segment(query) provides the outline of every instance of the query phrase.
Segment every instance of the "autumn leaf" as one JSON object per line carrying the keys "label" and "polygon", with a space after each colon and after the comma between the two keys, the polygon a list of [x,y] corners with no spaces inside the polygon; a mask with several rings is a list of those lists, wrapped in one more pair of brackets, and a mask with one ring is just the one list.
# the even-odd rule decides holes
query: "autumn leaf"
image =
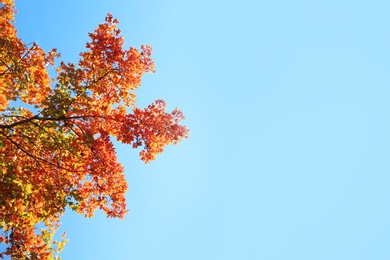
{"label": "autumn leaf", "polygon": [[[53,238],[59,227],[59,221],[64,212],[69,208],[87,217],[92,217],[97,209],[103,210],[108,217],[123,218],[127,212],[125,194],[128,186],[124,174],[124,169],[118,161],[112,140],[116,140],[135,148],[141,147],[140,158],[147,163],[155,159],[158,154],[163,152],[166,145],[175,144],[188,137],[188,129],[179,123],[186,118],[180,110],[166,111],[166,103],[162,100],[158,100],[144,109],[136,107],[136,90],[141,84],[142,77],[145,73],[154,72],[154,64],[151,57],[152,49],[149,45],[143,45],[139,49],[132,47],[126,49],[116,20],[112,14],[108,14],[104,23],[100,24],[95,31],[89,34],[90,40],[86,45],[86,51],[81,53],[78,63],[60,62],[55,78],[51,78],[47,70],[60,56],[56,49],[46,52],[35,43],[27,44],[17,37],[17,32],[14,26],[15,8],[13,0],[0,0],[0,159],[0,241],[6,245],[6,249],[0,253],[0,258],[27,259],[54,259],[63,248],[67,240],[64,236],[58,241]],[[35,108],[31,109],[11,106],[13,99]]]}

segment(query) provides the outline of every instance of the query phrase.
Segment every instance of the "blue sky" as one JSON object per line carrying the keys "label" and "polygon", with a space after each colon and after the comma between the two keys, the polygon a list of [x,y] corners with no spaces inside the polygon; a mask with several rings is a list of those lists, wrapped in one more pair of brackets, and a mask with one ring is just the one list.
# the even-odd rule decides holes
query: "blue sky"
{"label": "blue sky", "polygon": [[57,47],[65,61],[77,62],[79,52],[83,51],[89,33],[111,12],[118,20],[127,46],[138,46],[143,43],[153,45],[156,74],[146,75],[138,92],[138,105],[143,107],[157,99],[167,100],[169,108],[180,107],[187,117],[185,124],[191,129],[190,138],[177,146],[170,147],[152,163],[145,165],[139,159],[136,150],[117,144],[118,157],[125,167],[129,188],[127,196],[130,213],[122,220],[107,219],[100,213],[90,220],[68,211],[62,219],[62,229],[67,231],[70,240],[62,254],[63,259],[181,259],[262,259],[267,260],[390,259],[390,212],[389,208],[390,160],[390,48],[388,1],[256,1],[252,0],[146,1],[75,1],[19,1],[16,25],[20,36],[27,42],[35,41],[46,50]]}

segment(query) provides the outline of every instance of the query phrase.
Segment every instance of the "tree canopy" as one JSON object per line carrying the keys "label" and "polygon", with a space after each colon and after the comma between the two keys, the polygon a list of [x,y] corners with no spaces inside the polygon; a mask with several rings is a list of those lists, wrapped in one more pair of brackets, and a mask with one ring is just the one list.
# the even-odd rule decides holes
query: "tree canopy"
{"label": "tree canopy", "polygon": [[110,217],[123,218],[127,211],[125,197],[127,186],[123,168],[117,159],[113,143],[114,140],[130,145],[134,148],[141,147],[140,158],[146,163],[151,161],[170,143],[176,144],[188,136],[188,129],[179,122],[185,118],[180,110],[175,109],[171,112],[165,112],[166,104],[163,100],[158,100],[144,109],[136,107],[135,90],[140,86],[143,73],[154,72],[154,64],[151,58],[152,47],[145,45],[139,49],[132,47],[124,49],[124,41],[117,26],[119,22],[109,13],[104,23],[99,25],[95,31],[89,34],[90,39],[77,64],[60,62],[56,69],[56,76],[51,77],[47,68],[54,67],[60,56],[56,49],[46,52],[35,43],[27,44],[20,39],[14,26],[15,8],[13,0],[0,0],[0,242],[6,244],[6,249],[0,253],[0,258],[9,257],[17,259],[55,259],[67,240],[63,235],[58,241],[54,239],[54,235],[59,226],[59,219],[68,208],[87,217],[93,216],[95,209],[101,209]]}

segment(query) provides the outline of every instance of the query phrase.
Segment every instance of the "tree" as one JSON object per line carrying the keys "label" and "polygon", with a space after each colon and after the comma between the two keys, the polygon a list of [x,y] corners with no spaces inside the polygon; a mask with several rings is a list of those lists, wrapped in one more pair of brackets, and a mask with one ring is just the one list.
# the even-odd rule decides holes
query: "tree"
{"label": "tree", "polygon": [[[181,111],[175,109],[169,113],[165,111],[166,103],[161,99],[143,109],[135,107],[135,91],[140,84],[142,74],[155,71],[150,46],[141,46],[141,50],[132,47],[127,50],[123,49],[123,40],[117,27],[118,22],[110,13],[94,32],[89,34],[91,40],[86,45],[86,51],[81,53],[78,64],[61,62],[56,71],[56,77],[51,78],[47,70],[61,55],[54,49],[47,53],[35,43],[27,44],[17,37],[13,22],[16,11],[13,0],[0,0],[0,190],[0,241],[8,247],[0,254],[0,258],[9,257],[17,259],[54,259],[67,240],[63,237],[57,242],[53,237],[59,225],[58,221],[67,208],[91,218],[96,209],[101,209],[110,217],[123,218],[126,212],[125,194],[127,187],[122,166],[117,160],[112,140],[128,144],[134,148],[143,147],[140,153],[141,159],[147,163],[154,159],[168,143],[176,144],[188,135],[187,128],[179,124],[184,117]],[[26,105],[22,107],[15,107],[22,102]]]}

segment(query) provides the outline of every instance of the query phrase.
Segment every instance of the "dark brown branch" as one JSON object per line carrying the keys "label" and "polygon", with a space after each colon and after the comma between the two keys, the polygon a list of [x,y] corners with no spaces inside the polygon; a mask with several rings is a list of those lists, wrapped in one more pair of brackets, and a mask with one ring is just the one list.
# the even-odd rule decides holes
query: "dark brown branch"
{"label": "dark brown branch", "polygon": [[54,118],[50,117],[39,117],[39,115],[35,115],[35,116],[18,121],[8,125],[0,124],[0,129],[10,129],[16,126],[17,126],[28,123],[34,120],[47,121],[63,121],[75,119],[98,118],[107,119],[107,117],[103,116],[87,116],[89,115],[83,116],[75,116],[67,117],[63,116]]}
{"label": "dark brown branch", "polygon": [[[39,161],[43,162],[44,163],[55,167],[61,169],[65,170],[69,172],[84,172],[82,171],[72,170],[57,164],[55,164],[42,158],[36,156],[32,154],[26,149],[22,146],[10,138],[11,137],[3,134],[7,140],[11,141],[10,142],[24,153],[30,157],[34,160],[40,165]],[[43,168],[42,165],[41,167]]]}

